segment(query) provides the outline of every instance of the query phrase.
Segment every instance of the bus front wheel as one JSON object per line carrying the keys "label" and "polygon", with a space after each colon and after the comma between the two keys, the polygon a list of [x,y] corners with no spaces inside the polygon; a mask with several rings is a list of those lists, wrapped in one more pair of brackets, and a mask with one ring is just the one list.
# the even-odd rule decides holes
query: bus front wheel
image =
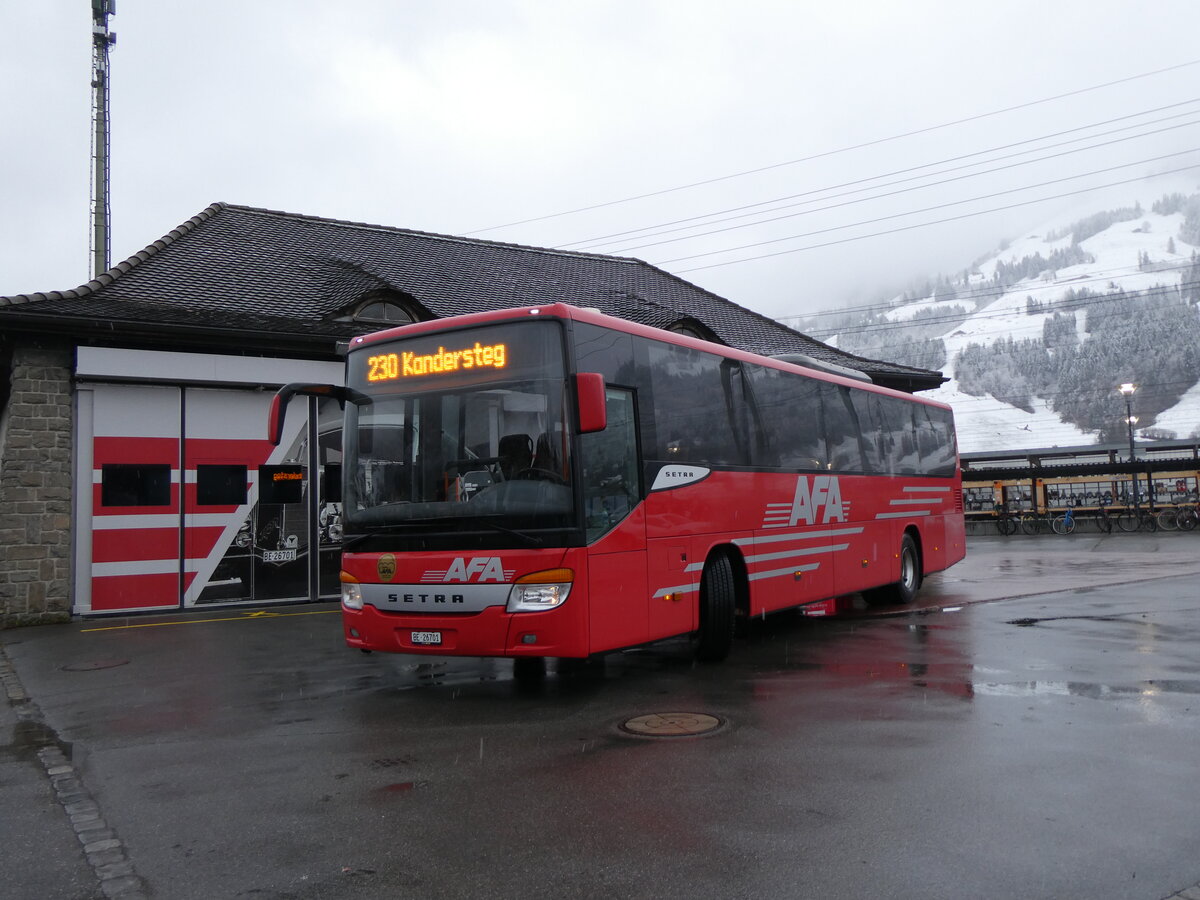
{"label": "bus front wheel", "polygon": [[704,567],[701,583],[699,614],[699,629],[695,641],[695,657],[704,662],[718,662],[724,659],[731,650],[735,627],[736,596],[733,569],[728,556],[716,554]]}
{"label": "bus front wheel", "polygon": [[863,599],[869,606],[900,605],[911,603],[915,598],[921,582],[920,557],[913,539],[910,535],[904,534],[900,548],[900,579],[896,582],[863,592]]}

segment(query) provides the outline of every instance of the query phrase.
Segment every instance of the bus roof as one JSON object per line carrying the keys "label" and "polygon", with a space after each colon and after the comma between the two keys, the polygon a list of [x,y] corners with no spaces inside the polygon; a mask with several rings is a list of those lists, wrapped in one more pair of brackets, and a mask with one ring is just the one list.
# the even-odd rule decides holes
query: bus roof
{"label": "bus roof", "polygon": [[646,338],[687,347],[730,358],[788,371],[796,371],[820,380],[895,397],[930,406],[951,409],[948,404],[890,388],[810,367],[783,359],[762,356],[733,347],[603,314],[597,310],[560,302],[538,306],[507,308],[413,323],[354,338],[349,344],[349,353],[377,343],[454,330],[538,317],[579,321]]}

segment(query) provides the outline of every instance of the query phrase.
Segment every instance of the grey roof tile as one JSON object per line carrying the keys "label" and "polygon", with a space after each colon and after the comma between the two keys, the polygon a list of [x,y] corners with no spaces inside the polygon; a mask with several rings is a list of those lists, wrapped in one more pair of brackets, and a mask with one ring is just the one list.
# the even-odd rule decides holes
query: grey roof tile
{"label": "grey roof tile", "polygon": [[398,292],[435,318],[488,309],[567,302],[660,328],[693,317],[725,344],[761,354],[797,353],[867,372],[881,382],[922,390],[943,382],[940,373],[863,358],[839,351],[638,259],[541,248],[313,217],[218,202],[105,274],[75,290],[0,298],[0,320],[138,323],[144,328],[227,330],[244,336],[289,334],[330,345],[369,327],[339,319],[348,307],[375,291]]}

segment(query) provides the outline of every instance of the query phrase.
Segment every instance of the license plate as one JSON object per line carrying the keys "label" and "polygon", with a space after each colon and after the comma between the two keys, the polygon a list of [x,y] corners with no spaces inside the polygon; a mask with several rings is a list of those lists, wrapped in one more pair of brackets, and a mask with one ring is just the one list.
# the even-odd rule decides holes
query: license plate
{"label": "license plate", "polygon": [[297,549],[284,549],[282,550],[267,550],[263,551],[263,562],[284,562],[295,561],[297,558]]}
{"label": "license plate", "polygon": [[411,634],[411,640],[414,645],[440,645],[442,642],[442,636],[440,632],[434,631],[413,631]]}

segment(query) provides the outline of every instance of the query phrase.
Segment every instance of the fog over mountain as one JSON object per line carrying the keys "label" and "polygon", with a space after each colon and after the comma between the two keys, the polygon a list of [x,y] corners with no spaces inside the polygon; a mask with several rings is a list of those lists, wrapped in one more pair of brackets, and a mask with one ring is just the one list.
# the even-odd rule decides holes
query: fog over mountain
{"label": "fog over mountain", "polygon": [[1174,192],[1038,226],[957,272],[934,274],[882,304],[784,321],[804,332],[855,354],[944,371],[951,381],[926,396],[950,403],[955,409],[962,452],[1081,445],[1127,438],[1126,407],[1117,386],[1128,381],[1139,386],[1132,399],[1137,435],[1146,438],[1200,437],[1200,192]]}

